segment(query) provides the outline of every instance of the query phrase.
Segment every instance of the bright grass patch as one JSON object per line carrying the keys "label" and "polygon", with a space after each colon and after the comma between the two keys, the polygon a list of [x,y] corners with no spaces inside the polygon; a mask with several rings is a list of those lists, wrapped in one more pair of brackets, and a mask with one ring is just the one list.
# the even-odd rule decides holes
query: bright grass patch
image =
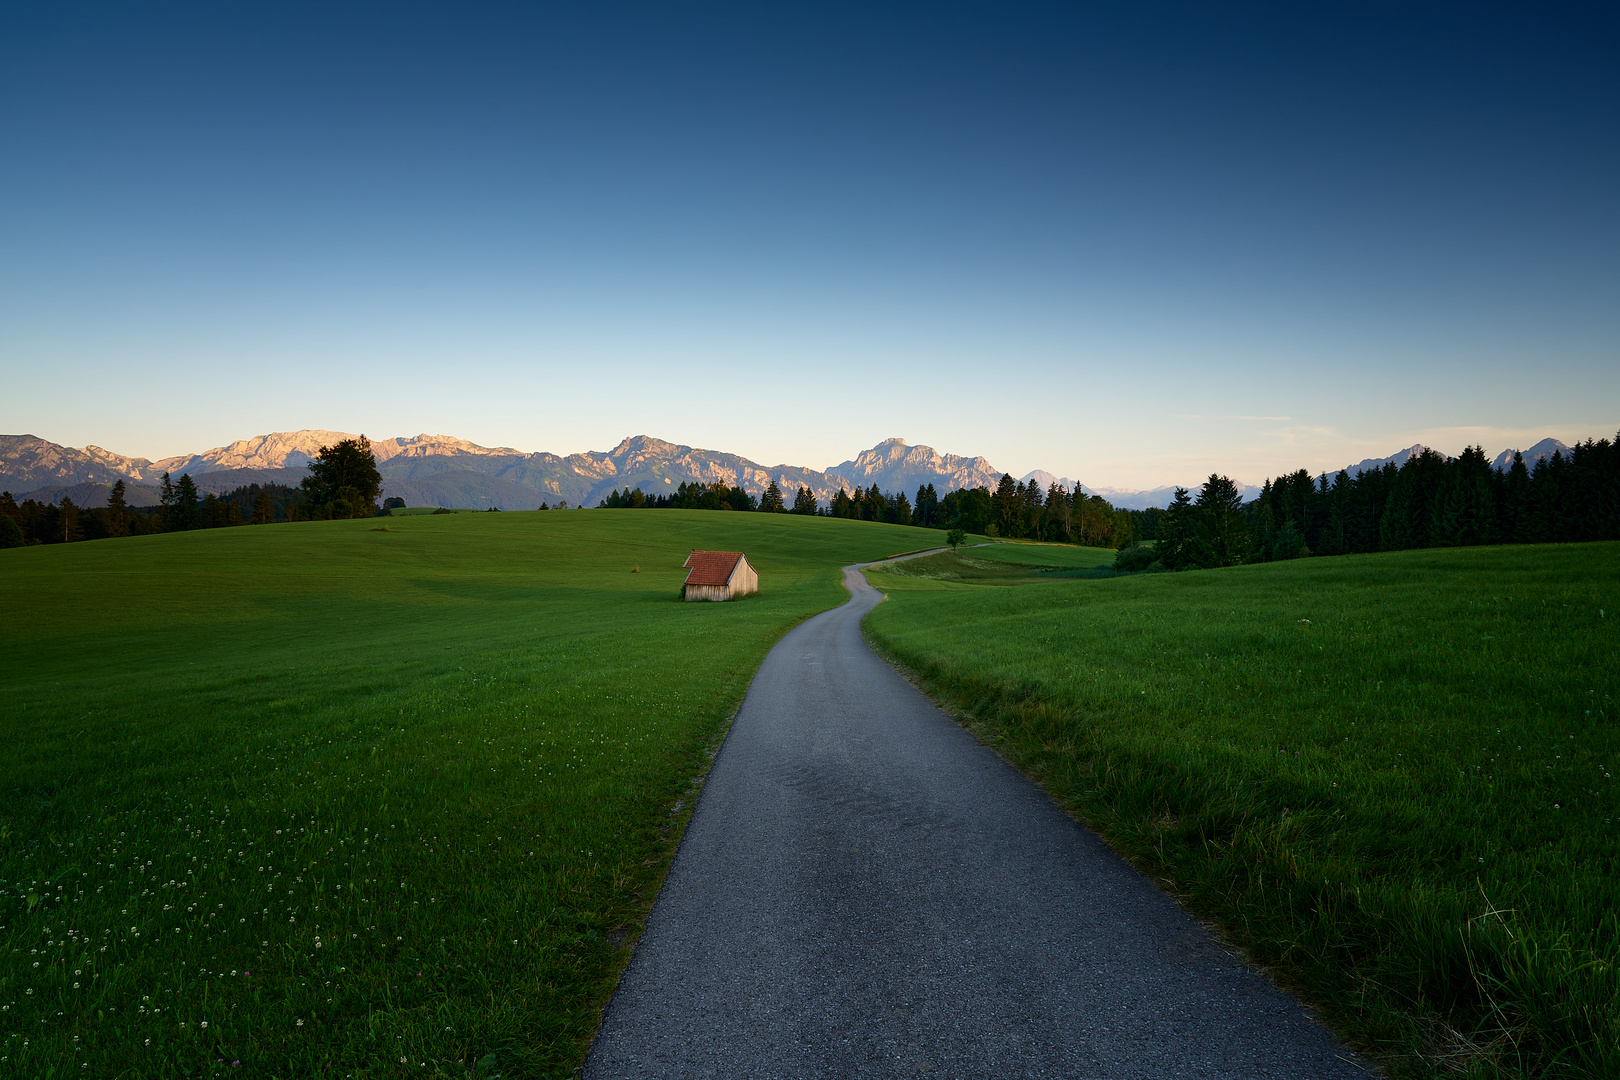
{"label": "bright grass patch", "polygon": [[1014,541],[977,541],[959,549],[885,565],[882,570],[888,574],[948,581],[987,584],[1017,584],[1073,578],[1114,577],[1112,565],[1117,552],[1108,549]]}
{"label": "bright grass patch", "polygon": [[[796,621],[846,599],[836,566],[924,546],[938,534],[895,526],[779,515],[660,510],[395,516],[384,533],[365,521],[264,526],[0,551],[0,686],[4,686],[5,744],[0,753],[0,1075],[58,1077],[572,1075],[664,870],[700,772],[764,653]],[[681,564],[692,547],[745,550],[762,575],[759,595],[725,605],[680,602]]]}
{"label": "bright grass patch", "polygon": [[979,548],[936,558],[931,577],[875,571],[869,578],[890,597],[867,618],[871,637],[982,737],[1286,981],[1305,990],[1344,1034],[1382,1056],[1396,1075],[1620,1077],[1620,696],[1620,543],[1402,552],[1093,581],[986,586]]}

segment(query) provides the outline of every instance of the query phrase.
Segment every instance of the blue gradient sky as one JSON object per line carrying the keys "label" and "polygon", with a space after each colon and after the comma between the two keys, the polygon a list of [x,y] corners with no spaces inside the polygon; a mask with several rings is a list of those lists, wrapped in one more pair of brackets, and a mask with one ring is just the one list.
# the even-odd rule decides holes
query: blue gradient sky
{"label": "blue gradient sky", "polygon": [[761,462],[829,466],[889,435],[1115,487],[1191,482],[1217,469],[1249,482],[1293,468],[1329,469],[1422,440],[1449,452],[1614,434],[1620,415],[1620,35],[1615,15],[1539,6],[1292,5],[1232,12],[1209,5],[599,7],[452,5],[63,4],[0,8],[0,430],[158,458],[272,430],[325,427],[382,436],[437,432],[529,450],[603,449],[632,432],[741,453]]}

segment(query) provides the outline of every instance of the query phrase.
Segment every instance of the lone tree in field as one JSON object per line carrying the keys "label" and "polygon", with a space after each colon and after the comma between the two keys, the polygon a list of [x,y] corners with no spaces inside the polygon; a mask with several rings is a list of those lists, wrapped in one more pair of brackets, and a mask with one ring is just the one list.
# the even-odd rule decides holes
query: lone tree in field
{"label": "lone tree in field", "polygon": [[953,549],[958,548],[966,539],[966,531],[960,528],[953,528],[947,531],[946,538],[947,544]]}
{"label": "lone tree in field", "polygon": [[376,515],[381,481],[369,440],[362,434],[358,440],[347,439],[328,447],[322,447],[308,465],[309,474],[301,483],[312,518],[360,518]]}

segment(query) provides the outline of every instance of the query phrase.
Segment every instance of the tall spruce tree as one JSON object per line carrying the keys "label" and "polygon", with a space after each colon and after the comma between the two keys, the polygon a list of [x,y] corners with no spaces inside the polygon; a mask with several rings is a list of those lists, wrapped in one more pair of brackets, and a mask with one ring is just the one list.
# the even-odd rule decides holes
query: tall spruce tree
{"label": "tall spruce tree", "polygon": [[1187,489],[1176,487],[1170,506],[1166,510],[1160,528],[1160,537],[1156,546],[1160,560],[1168,570],[1181,570],[1190,566],[1193,555],[1192,549],[1195,512]]}
{"label": "tall spruce tree", "polygon": [[800,485],[797,490],[791,512],[799,515],[812,516],[816,514],[818,509],[816,497],[813,492],[808,486]]}
{"label": "tall spruce tree", "polygon": [[1004,474],[998,483],[997,489],[993,497],[997,530],[1001,536],[1014,537],[1020,535],[1020,520],[1022,513],[1022,497],[1021,486],[1008,474]]}
{"label": "tall spruce tree", "polygon": [[1351,489],[1351,483],[1347,470],[1341,470],[1333,479],[1325,494],[1327,502],[1327,518],[1318,543],[1317,553],[1324,555],[1338,555],[1347,553]]}
{"label": "tall spruce tree", "polygon": [[1045,539],[1066,542],[1070,541],[1069,526],[1071,515],[1071,504],[1069,491],[1054,481],[1049,488],[1043,513],[1045,524]]}
{"label": "tall spruce tree", "polygon": [[171,481],[170,472],[162,473],[160,488],[160,503],[159,516],[161,528],[166,531],[176,531],[179,527],[176,520],[174,507],[176,495],[176,489]]}
{"label": "tall spruce tree", "polygon": [[1262,486],[1261,493],[1251,510],[1251,535],[1253,547],[1251,554],[1253,561],[1265,562],[1274,560],[1278,534],[1277,513],[1277,486],[1268,478]]}
{"label": "tall spruce tree", "polygon": [[1031,478],[1020,488],[1020,529],[1019,536],[1039,538],[1041,534],[1043,512],[1044,494],[1035,478]]}
{"label": "tall spruce tree", "polygon": [[79,509],[70,498],[65,496],[61,499],[58,520],[59,535],[58,539],[65,543],[77,542],[83,539],[83,535],[79,522]]}
{"label": "tall spruce tree", "polygon": [[913,516],[914,524],[926,527],[937,527],[943,523],[939,518],[939,498],[932,483],[925,485],[919,485],[916,495]]}
{"label": "tall spruce tree", "polygon": [[758,511],[772,513],[785,513],[786,509],[781,491],[775,480],[771,480],[759,501]]}
{"label": "tall spruce tree", "polygon": [[1241,563],[1248,547],[1246,526],[1241,496],[1232,480],[1218,474],[1212,474],[1202,487],[1196,503],[1195,560],[1202,567],[1220,567]]}
{"label": "tall spruce tree", "polygon": [[1569,463],[1560,450],[1556,450],[1549,458],[1542,459],[1546,469],[1539,469],[1538,514],[1541,537],[1545,542],[1565,542],[1574,538],[1573,521],[1573,503]]}
{"label": "tall spruce tree", "polygon": [[112,537],[128,536],[130,530],[129,513],[126,501],[126,490],[124,481],[120,479],[113,484],[109,492],[106,515],[108,535]]}
{"label": "tall spruce tree", "polygon": [[874,521],[885,521],[888,510],[887,500],[874,482],[865,493],[861,516],[863,520]]}
{"label": "tall spruce tree", "polygon": [[197,487],[188,474],[183,474],[178,483],[174,485],[174,501],[172,510],[175,524],[169,527],[176,531],[186,531],[198,528],[202,525],[201,516],[201,504]]}
{"label": "tall spruce tree", "polygon": [[1472,546],[1491,542],[1496,513],[1489,465],[1481,447],[1476,445],[1465,449],[1461,456],[1445,463],[1436,491],[1434,509],[1431,516],[1429,544],[1433,546]]}
{"label": "tall spruce tree", "polygon": [[1531,510],[1530,475],[1520,451],[1516,449],[1502,485],[1502,497],[1498,504],[1499,534],[1502,540],[1509,543],[1526,543],[1530,537]]}

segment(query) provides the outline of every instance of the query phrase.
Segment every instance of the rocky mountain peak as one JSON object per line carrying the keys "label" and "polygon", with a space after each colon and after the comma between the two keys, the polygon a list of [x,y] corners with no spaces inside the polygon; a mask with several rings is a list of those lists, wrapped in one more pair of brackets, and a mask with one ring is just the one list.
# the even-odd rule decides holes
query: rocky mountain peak
{"label": "rocky mountain peak", "polygon": [[637,455],[662,454],[675,454],[690,452],[692,448],[671,443],[646,435],[638,435],[625,437],[607,456],[616,459]]}

